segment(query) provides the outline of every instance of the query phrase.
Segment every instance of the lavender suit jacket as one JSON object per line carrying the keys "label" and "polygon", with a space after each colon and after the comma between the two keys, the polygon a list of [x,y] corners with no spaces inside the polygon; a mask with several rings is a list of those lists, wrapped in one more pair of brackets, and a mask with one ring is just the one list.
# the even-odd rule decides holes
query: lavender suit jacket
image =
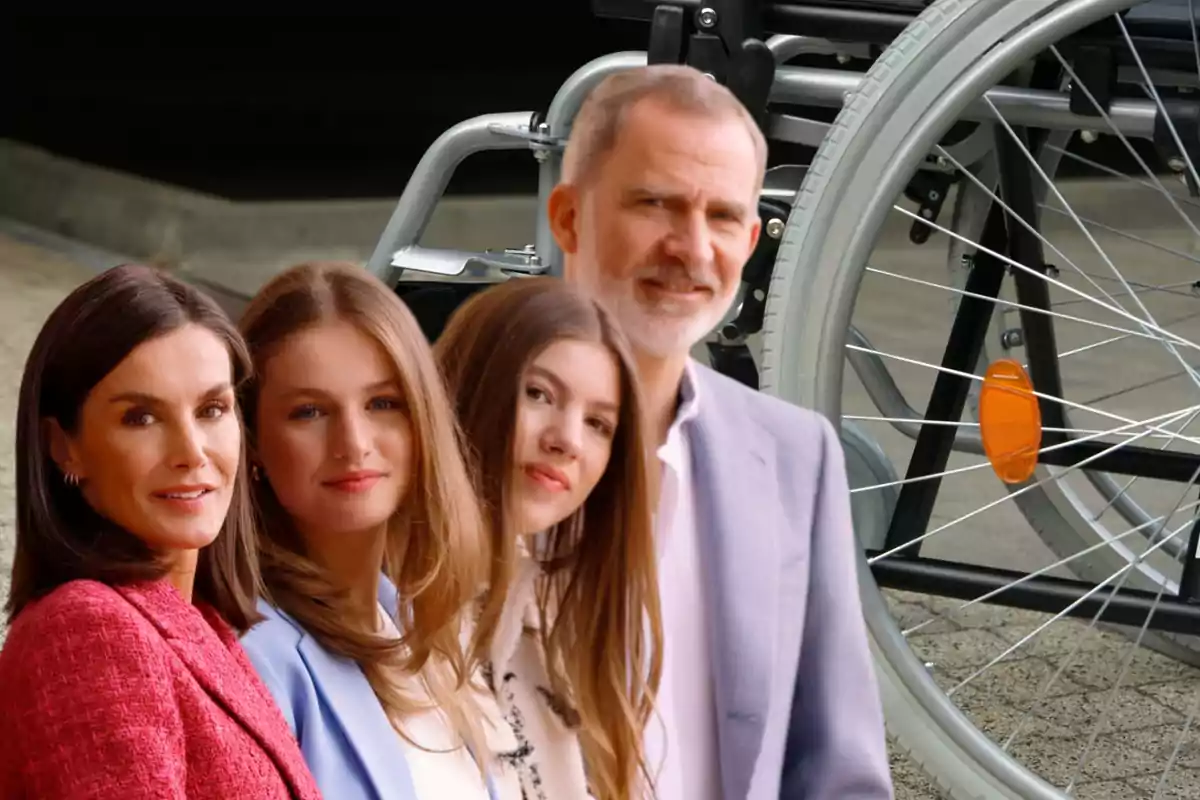
{"label": "lavender suit jacket", "polygon": [[688,432],[692,452],[699,531],[714,617],[713,660],[723,795],[728,800],[892,800],[892,791],[881,706],[858,595],[856,552],[843,454],[834,428],[824,417],[753,390],[698,364],[694,372],[703,400]]}

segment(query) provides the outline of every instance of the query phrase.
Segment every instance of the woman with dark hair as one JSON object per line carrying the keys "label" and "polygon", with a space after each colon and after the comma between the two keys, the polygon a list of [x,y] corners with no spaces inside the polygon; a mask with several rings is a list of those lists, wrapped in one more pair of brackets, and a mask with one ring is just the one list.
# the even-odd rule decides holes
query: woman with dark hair
{"label": "woman with dark hair", "polygon": [[128,264],[108,270],[77,288],[49,315],[28,357],[20,389],[16,449],[16,551],[7,610],[10,627],[0,658],[0,797],[54,800],[61,798],[213,798],[319,798],[319,793],[281,714],[257,678],[236,637],[254,622],[259,578],[235,390],[248,373],[249,361],[242,338],[212,299],[164,273]]}
{"label": "woman with dark hair", "polygon": [[518,795],[533,800],[623,800],[653,796],[651,773],[642,749],[642,734],[652,712],[661,670],[661,631],[652,518],[652,487],[639,386],[625,339],[604,309],[569,285],[553,278],[514,279],[471,297],[454,315],[434,347],[473,458],[476,489],[489,513],[493,555],[489,587],[474,634],[473,655],[484,664],[484,678],[521,745],[504,759],[515,766]]}

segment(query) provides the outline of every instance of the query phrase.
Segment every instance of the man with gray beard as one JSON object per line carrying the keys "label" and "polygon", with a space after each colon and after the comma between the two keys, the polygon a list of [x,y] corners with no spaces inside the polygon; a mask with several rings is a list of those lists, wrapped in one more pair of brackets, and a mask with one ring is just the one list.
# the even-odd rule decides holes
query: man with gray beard
{"label": "man with gray beard", "polygon": [[752,117],[729,90],[688,66],[656,65],[611,75],[594,90],[577,115],[564,156],[562,182],[550,195],[547,212],[553,233],[565,256],[565,278],[589,289],[612,310],[633,344],[663,473],[656,522],[665,645],[664,672],[656,716],[646,733],[646,756],[659,800],[891,800],[892,794],[880,702],[858,596],[855,547],[843,455],[835,431],[825,418],[750,389],[690,360],[689,351],[721,321],[732,302],[760,231],[757,203],[766,162],[766,144]]}

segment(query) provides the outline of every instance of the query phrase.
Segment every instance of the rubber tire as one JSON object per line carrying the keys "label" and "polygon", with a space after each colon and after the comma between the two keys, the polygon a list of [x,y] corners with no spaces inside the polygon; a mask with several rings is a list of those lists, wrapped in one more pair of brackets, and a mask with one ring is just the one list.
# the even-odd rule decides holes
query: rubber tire
{"label": "rubber tire", "polygon": [[[822,413],[839,424],[847,329],[859,284],[886,214],[924,153],[929,151],[968,104],[1006,75],[1025,53],[1042,49],[1071,32],[1133,4],[1116,0],[940,0],[914,21],[875,62],[832,125],[807,174],[789,218],[774,271],[765,316],[761,379],[763,390]],[[972,724],[944,694],[907,647],[863,558],[860,562],[860,592],[889,728],[898,746],[907,752],[948,795],[959,800],[1061,800],[1065,795],[1011,759]]]}

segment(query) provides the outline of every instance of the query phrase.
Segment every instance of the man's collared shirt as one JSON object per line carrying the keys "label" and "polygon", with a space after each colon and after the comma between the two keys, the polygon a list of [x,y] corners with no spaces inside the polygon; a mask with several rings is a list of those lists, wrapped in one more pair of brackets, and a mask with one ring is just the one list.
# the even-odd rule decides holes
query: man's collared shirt
{"label": "man's collared shirt", "polygon": [[694,492],[690,445],[686,425],[698,412],[697,380],[691,362],[687,363],[681,389],[681,403],[664,444],[656,451],[662,466],[662,484],[655,525],[664,638],[664,667],[658,702],[658,714],[651,719],[646,735],[646,753],[658,800],[720,800],[721,795],[717,724],[710,640],[710,608],[706,592]]}

